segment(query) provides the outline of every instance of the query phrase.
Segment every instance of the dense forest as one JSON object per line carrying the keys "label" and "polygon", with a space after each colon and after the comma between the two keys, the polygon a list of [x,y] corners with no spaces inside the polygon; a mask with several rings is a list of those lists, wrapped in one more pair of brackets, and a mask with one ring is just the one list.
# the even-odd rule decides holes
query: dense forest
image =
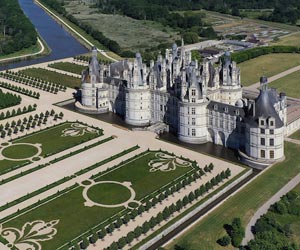
{"label": "dense forest", "polygon": [[169,12],[180,10],[194,10],[205,9],[233,15],[240,16],[239,9],[273,9],[272,14],[262,14],[261,19],[278,22],[295,24],[300,18],[300,1],[296,0],[254,0],[250,1],[232,0],[192,0],[188,1],[184,0],[129,0],[125,1],[121,0],[98,0],[97,6],[108,13],[113,13],[117,11],[134,18],[139,19],[160,20],[164,19],[165,23],[173,27],[178,23],[178,26],[182,26],[182,23],[188,23],[188,21],[176,14]]}
{"label": "dense forest", "polygon": [[36,44],[37,40],[37,33],[34,27],[27,17],[25,16],[18,3],[18,0],[1,0],[0,3],[0,55],[6,55],[20,50],[31,46]]}

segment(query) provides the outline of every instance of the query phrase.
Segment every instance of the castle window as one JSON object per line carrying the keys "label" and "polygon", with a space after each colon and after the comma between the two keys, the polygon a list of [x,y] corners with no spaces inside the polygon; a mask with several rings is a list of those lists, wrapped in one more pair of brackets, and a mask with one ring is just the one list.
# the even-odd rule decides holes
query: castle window
{"label": "castle window", "polygon": [[237,110],[235,111],[236,115],[239,115],[239,110]]}
{"label": "castle window", "polygon": [[260,133],[263,134],[265,134],[265,129],[260,129]]}
{"label": "castle window", "polygon": [[213,125],[213,118],[214,117],[210,116],[209,121],[209,125]]}
{"label": "castle window", "polygon": [[216,103],[214,106],[214,110],[218,110],[218,107]]}
{"label": "castle window", "polygon": [[195,96],[196,94],[196,90],[194,89],[192,89],[192,96]]}
{"label": "castle window", "polygon": [[274,135],[272,134],[274,134],[274,130],[272,129],[270,129],[270,134]]}
{"label": "castle window", "polygon": [[163,105],[160,105],[160,111],[163,111]]}
{"label": "castle window", "polygon": [[274,146],[274,139],[272,137],[270,140],[270,146]]}
{"label": "castle window", "polygon": [[265,158],[265,150],[261,150],[260,152],[261,158]]}
{"label": "castle window", "polygon": [[195,118],[192,118],[192,125],[196,125],[196,121]]}
{"label": "castle window", "polygon": [[270,153],[270,158],[273,159],[274,159],[275,155],[273,150],[271,150]]}
{"label": "castle window", "polygon": [[140,106],[140,109],[142,109],[142,106]]}
{"label": "castle window", "polygon": [[265,143],[265,138],[261,138],[260,141],[262,146],[263,145],[264,147]]}
{"label": "castle window", "polygon": [[194,97],[193,99],[192,97],[192,103],[195,103],[196,102]]}
{"label": "castle window", "polygon": [[228,107],[225,107],[224,109],[225,113],[228,113]]}
{"label": "castle window", "polygon": [[192,136],[196,136],[196,129],[192,129]]}
{"label": "castle window", "polygon": [[264,120],[261,120],[260,123],[261,126],[264,126],[265,124]]}
{"label": "castle window", "polygon": [[192,108],[192,115],[195,115],[196,111],[195,113],[195,108]]}

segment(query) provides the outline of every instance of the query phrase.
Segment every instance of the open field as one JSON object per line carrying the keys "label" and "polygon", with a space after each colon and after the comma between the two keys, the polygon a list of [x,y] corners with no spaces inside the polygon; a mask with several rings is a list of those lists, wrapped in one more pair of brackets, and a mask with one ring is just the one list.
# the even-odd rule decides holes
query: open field
{"label": "open field", "polygon": [[64,86],[72,88],[80,87],[81,83],[81,79],[51,71],[45,69],[39,68],[31,68],[20,71],[20,72],[28,76],[34,77],[47,81],[63,85]]}
{"label": "open field", "polygon": [[155,46],[161,43],[171,43],[180,38],[175,31],[158,23],[150,21],[136,20],[125,16],[117,15],[108,15],[99,13],[96,8],[92,8],[87,4],[79,3],[79,1],[65,1],[65,8],[69,14],[71,14],[79,20],[83,22],[88,23],[99,30],[107,37],[118,42],[123,49],[130,49],[134,51]]}
{"label": "open field", "polygon": [[277,41],[276,42],[272,42],[272,45],[278,45],[295,46],[300,46],[300,33],[298,32],[299,33],[295,33],[281,38]]}
{"label": "open field", "polygon": [[[155,171],[151,171],[151,160],[161,160],[159,153],[150,151],[135,157],[129,162],[115,168],[114,170],[85,181],[78,185],[68,192],[34,208],[23,214],[18,215],[14,218],[10,219],[3,224],[5,228],[8,227],[20,228],[28,222],[41,220],[45,222],[57,222],[53,227],[57,229],[57,233],[52,239],[41,242],[42,249],[56,249],[75,238],[81,234],[102,223],[99,228],[111,223],[113,220],[105,221],[118,213],[127,213],[131,209],[125,208],[123,204],[117,204],[114,197],[116,196],[120,202],[124,202],[124,198],[117,193],[126,186],[132,188],[134,195],[132,202],[137,203],[150,194],[161,188],[165,185],[189,172],[194,170],[191,163],[186,161],[186,165],[176,165],[177,167],[169,172],[163,169]],[[118,206],[110,208],[102,206],[110,204],[115,204]],[[112,183],[116,186],[111,185],[107,191],[107,183]],[[86,191],[88,199],[83,195]],[[101,196],[95,196],[96,191]],[[84,203],[89,202],[88,206]]]}
{"label": "open field", "polygon": [[[300,172],[300,156],[299,154],[300,146],[292,143],[285,143],[285,152],[286,160],[273,166],[244,188],[238,193],[229,199],[217,209],[203,219],[184,234],[176,239],[165,248],[169,250],[174,249],[175,244],[181,244],[186,242],[190,245],[190,250],[219,250],[220,246],[215,242],[221,237],[225,235],[224,224],[230,223],[234,217],[240,217],[244,226],[245,226],[258,208],[262,205],[283,186],[290,180]],[[226,247],[226,249],[234,249],[231,247]]]}
{"label": "open field", "polygon": [[11,145],[1,146],[0,147],[1,152],[0,157],[0,174],[7,171],[12,168],[15,168],[22,165],[32,161],[33,158],[42,156],[43,157],[49,156],[80,144],[84,142],[95,138],[102,135],[102,130],[94,129],[90,127],[76,123],[67,122],[47,129],[42,130],[39,132],[27,135],[18,139],[13,140]]}
{"label": "open field", "polygon": [[300,71],[297,71],[277,80],[270,83],[269,86],[272,87],[276,88],[281,92],[285,92],[287,95],[288,96],[296,98],[300,98],[300,80],[299,82],[300,76]]}
{"label": "open field", "polygon": [[66,62],[60,62],[56,63],[47,65],[52,68],[62,70],[67,72],[71,72],[72,73],[81,75],[82,74],[80,73],[88,67],[77,64]]}
{"label": "open field", "polygon": [[243,86],[248,86],[260,81],[259,80],[262,75],[270,77],[280,73],[289,69],[296,66],[300,65],[300,54],[293,54],[285,53],[283,54],[270,54],[261,56],[239,64],[238,66],[241,68],[241,80]]}

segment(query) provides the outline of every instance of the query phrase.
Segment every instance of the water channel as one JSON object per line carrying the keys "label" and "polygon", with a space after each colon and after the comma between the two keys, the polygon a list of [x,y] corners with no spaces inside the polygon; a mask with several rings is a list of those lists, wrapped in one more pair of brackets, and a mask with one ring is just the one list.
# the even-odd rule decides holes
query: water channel
{"label": "water channel", "polygon": [[0,70],[2,70],[25,66],[64,58],[71,57],[79,54],[86,53],[88,50],[81,44],[46,12],[32,0],[19,0],[19,3],[26,16],[27,16],[36,28],[40,35],[45,40],[47,44],[51,49],[51,53],[50,55],[30,60],[22,61],[5,65],[0,65]]}

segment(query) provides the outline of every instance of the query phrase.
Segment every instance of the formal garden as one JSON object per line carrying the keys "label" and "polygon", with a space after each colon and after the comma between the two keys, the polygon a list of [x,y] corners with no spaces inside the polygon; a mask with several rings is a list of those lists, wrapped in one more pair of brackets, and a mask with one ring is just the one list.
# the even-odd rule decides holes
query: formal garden
{"label": "formal garden", "polygon": [[63,74],[56,72],[40,68],[29,68],[24,70],[20,71],[20,73],[29,77],[32,77],[40,79],[47,82],[51,82],[55,84],[63,85],[63,86],[72,88],[79,87],[81,83],[81,79],[65,74]]}
{"label": "formal garden", "polygon": [[56,62],[58,63],[53,63],[48,65],[48,67],[64,71],[76,74],[81,75],[82,71],[88,68],[86,67],[88,66],[84,66],[79,64],[67,62]]}
{"label": "formal garden", "polygon": [[[6,245],[19,247],[21,243],[13,236],[17,233],[19,238],[23,237],[25,228],[33,233],[30,242],[34,242],[34,249],[79,249],[79,245],[83,250],[89,244],[103,238],[118,228],[132,220],[169,196],[205,175],[213,170],[213,164],[200,168],[196,162],[164,151],[153,151],[147,150],[104,171],[92,176],[88,179],[70,187],[51,198],[37,203],[29,208],[1,220],[2,226],[0,241]],[[112,249],[131,242],[134,238],[146,232],[155,225],[166,219],[173,213],[180,210],[190,202],[199,197],[231,175],[231,171],[227,169],[199,187],[181,200],[171,206],[166,208],[154,218],[140,226],[130,233],[127,238],[123,237],[119,242],[115,242],[109,247]]]}
{"label": "formal garden", "polygon": [[[91,127],[85,124],[77,122],[64,122],[64,123],[41,130],[1,144],[0,147],[0,175],[26,165],[30,163],[52,155],[98,137],[104,134],[101,129]],[[34,121],[35,118],[31,116],[33,119],[26,119],[26,124],[31,124],[28,126],[32,127],[33,123],[37,124],[38,122]],[[14,125],[16,129],[18,124],[26,129],[22,123],[25,121],[21,121]],[[2,128],[2,132],[7,133],[5,131],[6,127]],[[36,116],[39,121],[41,116]],[[45,117],[41,118],[45,120]],[[12,125],[10,124],[6,126]]]}

